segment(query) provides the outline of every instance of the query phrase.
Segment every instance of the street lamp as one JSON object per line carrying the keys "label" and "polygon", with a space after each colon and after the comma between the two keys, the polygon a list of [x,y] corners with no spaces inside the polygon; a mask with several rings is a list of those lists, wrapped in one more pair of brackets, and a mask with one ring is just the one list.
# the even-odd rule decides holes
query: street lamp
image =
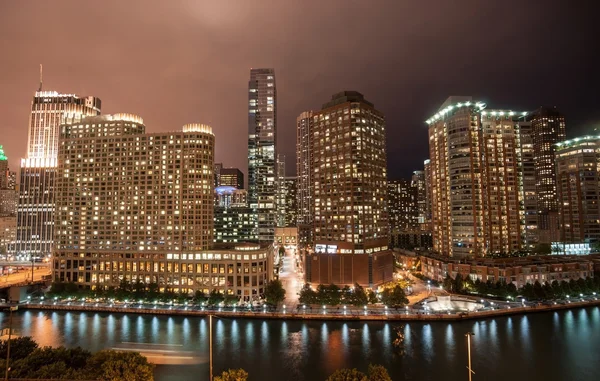
{"label": "street lamp", "polygon": [[472,374],[476,374],[475,373],[472,369],[471,362],[471,336],[474,336],[474,334],[470,332],[468,332],[465,336],[467,337],[468,355],[468,366],[467,368],[469,372],[469,381],[473,380],[472,379]]}
{"label": "street lamp", "polygon": [[6,367],[5,376],[5,380],[8,380],[9,365],[10,351],[10,347],[12,331],[12,321],[13,311],[17,311],[18,310],[18,306],[11,306],[10,309],[9,325],[9,329],[7,347]]}

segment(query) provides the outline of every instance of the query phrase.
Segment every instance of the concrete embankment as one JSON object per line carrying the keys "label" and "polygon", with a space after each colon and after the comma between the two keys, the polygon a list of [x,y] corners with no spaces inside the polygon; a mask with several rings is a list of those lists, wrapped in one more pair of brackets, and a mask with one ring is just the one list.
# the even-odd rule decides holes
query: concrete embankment
{"label": "concrete embankment", "polygon": [[508,309],[499,309],[476,312],[449,314],[440,313],[418,314],[405,312],[401,310],[397,311],[389,309],[387,315],[383,313],[366,315],[362,312],[353,311],[346,314],[333,312],[322,313],[262,312],[204,311],[193,309],[164,309],[96,306],[39,304],[21,304],[19,309],[58,311],[94,312],[129,314],[164,315],[171,316],[192,316],[201,317],[211,315],[217,315],[223,317],[253,319],[309,320],[367,321],[455,321],[479,319],[484,319],[492,317],[553,311],[587,307],[600,305],[600,300],[584,302],[574,302],[566,304],[544,305],[529,307],[515,307]]}

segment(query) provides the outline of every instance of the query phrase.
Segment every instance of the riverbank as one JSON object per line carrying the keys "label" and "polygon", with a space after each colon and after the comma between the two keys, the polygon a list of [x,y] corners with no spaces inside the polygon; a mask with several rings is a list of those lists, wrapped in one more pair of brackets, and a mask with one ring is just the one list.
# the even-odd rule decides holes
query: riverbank
{"label": "riverbank", "polygon": [[492,317],[527,314],[572,309],[594,306],[600,306],[600,300],[574,302],[564,304],[542,305],[522,307],[502,308],[473,312],[447,313],[417,313],[390,309],[376,314],[353,311],[349,312],[332,312],[332,308],[319,313],[291,312],[245,311],[200,310],[186,307],[181,309],[146,308],[118,306],[66,305],[30,303],[20,304],[18,309],[56,311],[94,312],[151,315],[186,316],[202,317],[210,315],[217,315],[222,317],[252,319],[306,320],[364,321],[459,321],[479,319],[484,319]]}

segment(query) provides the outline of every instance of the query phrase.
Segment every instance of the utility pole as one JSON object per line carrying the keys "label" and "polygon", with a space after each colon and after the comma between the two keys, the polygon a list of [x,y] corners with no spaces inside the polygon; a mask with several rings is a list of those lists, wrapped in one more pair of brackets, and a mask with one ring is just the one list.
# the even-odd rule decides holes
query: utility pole
{"label": "utility pole", "polygon": [[209,315],[209,360],[210,376],[209,381],[213,381],[213,359],[212,338],[212,322],[213,314]]}
{"label": "utility pole", "polygon": [[5,381],[9,380],[8,379],[9,365],[10,352],[10,348],[12,329],[12,321],[13,311],[14,311],[18,310],[18,306],[11,306],[10,309],[9,325],[9,329],[7,347],[6,367],[5,374]]}
{"label": "utility pole", "polygon": [[474,336],[474,334],[470,332],[468,332],[465,336],[467,337],[468,355],[468,367],[467,367],[469,374],[469,381],[472,381],[472,374],[476,374],[475,373],[472,369],[471,362],[471,336]]}

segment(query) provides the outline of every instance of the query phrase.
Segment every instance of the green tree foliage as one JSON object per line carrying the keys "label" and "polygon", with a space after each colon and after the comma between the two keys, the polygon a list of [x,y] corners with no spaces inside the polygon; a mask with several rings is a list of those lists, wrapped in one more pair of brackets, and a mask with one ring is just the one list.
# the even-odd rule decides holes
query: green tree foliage
{"label": "green tree foliage", "polygon": [[243,369],[230,369],[228,370],[223,372],[220,376],[216,376],[214,377],[214,381],[247,381],[248,379],[248,373]]}
{"label": "green tree foliage", "polygon": [[366,375],[354,368],[355,369],[340,369],[336,371],[328,377],[326,381],[369,381]]}
{"label": "green tree foliage", "polygon": [[302,304],[314,304],[318,303],[318,299],[317,294],[311,287],[309,284],[305,284],[302,288],[299,295],[299,302]]}
{"label": "green tree foliage", "polygon": [[390,289],[386,289],[383,291],[381,300],[383,304],[389,307],[399,308],[405,306],[409,302],[402,287],[397,284],[394,288]]}
{"label": "green tree foliage", "polygon": [[280,280],[272,280],[266,284],[264,295],[267,304],[272,305],[277,305],[284,301],[286,292]]}
{"label": "green tree foliage", "polygon": [[[10,343],[11,343],[10,356],[11,361],[16,360],[22,359],[28,356],[33,351],[38,348],[38,344],[30,337],[19,337],[17,338],[11,338]],[[0,359],[6,359],[7,352],[7,348],[8,340],[0,341]]]}
{"label": "green tree foliage", "polygon": [[[100,351],[95,354],[80,348],[50,347],[39,348],[37,344],[30,338],[23,337],[11,341],[10,378],[37,379],[61,379],[84,380],[113,381],[153,381],[153,366],[147,362],[146,358],[135,352]],[[0,342],[0,349],[6,357],[6,342]],[[5,373],[5,363],[0,361],[0,372]]]}
{"label": "green tree foliage", "polygon": [[221,293],[214,289],[209,293],[208,301],[208,305],[214,306],[219,304],[224,301],[224,297]]}
{"label": "green tree foliage", "polygon": [[136,352],[120,352],[109,350],[105,350],[96,353],[89,359],[83,373],[89,379],[95,379],[99,381],[153,381],[153,365],[149,363],[145,357]]}
{"label": "green tree foliage", "polygon": [[377,297],[377,296],[373,290],[369,290],[367,294],[369,302],[369,303],[374,304],[378,303],[379,301]]}
{"label": "green tree foliage", "polygon": [[371,381],[392,381],[392,380],[388,373],[387,369],[380,365],[376,365],[370,364],[368,368],[368,380]]}

